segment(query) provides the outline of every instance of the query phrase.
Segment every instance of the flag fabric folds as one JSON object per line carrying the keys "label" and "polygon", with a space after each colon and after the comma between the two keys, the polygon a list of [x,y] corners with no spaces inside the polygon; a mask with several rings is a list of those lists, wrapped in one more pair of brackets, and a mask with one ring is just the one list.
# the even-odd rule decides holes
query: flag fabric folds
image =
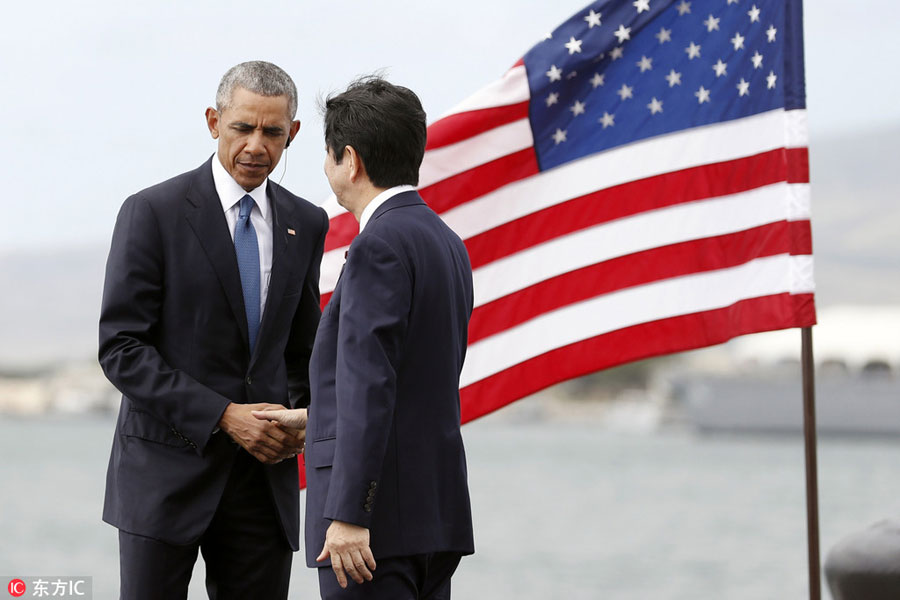
{"label": "flag fabric folds", "polygon": [[[801,7],[800,0],[695,0],[691,1],[619,0],[590,3],[540,41],[500,79],[482,89],[430,125],[419,190],[424,199],[465,241],[474,268],[475,298],[467,358],[460,382],[463,421],[468,421],[560,381],[631,361],[716,344],[743,334],[814,324],[813,288]],[[331,220],[321,275],[322,304],[327,303],[358,225],[331,197],[324,206]]]}

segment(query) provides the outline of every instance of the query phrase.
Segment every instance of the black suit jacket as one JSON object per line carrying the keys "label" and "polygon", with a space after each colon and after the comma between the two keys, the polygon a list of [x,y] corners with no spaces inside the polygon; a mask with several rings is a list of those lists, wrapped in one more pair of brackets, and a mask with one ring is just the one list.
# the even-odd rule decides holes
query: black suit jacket
{"label": "black suit jacket", "polygon": [[327,527],[334,519],[369,527],[375,558],[449,551],[467,554],[474,551],[464,448],[460,432],[459,377],[466,351],[468,322],[473,308],[472,271],[463,241],[413,192],[400,193],[380,206],[359,236],[351,244],[345,266],[320,323],[311,360],[311,403],[307,437],[306,549],[308,566],[322,566],[314,561],[323,547]]}
{"label": "black suit jacket", "polygon": [[[127,532],[181,544],[197,541],[209,524],[222,493],[238,447],[216,426],[228,403],[272,402],[295,408],[308,404],[308,363],[320,311],[318,278],[328,220],[324,211],[269,181],[267,191],[273,210],[273,260],[267,299],[254,353],[250,355],[246,318],[235,251],[208,161],[201,167],[135,194],[124,202],[115,225],[107,266],[100,321],[99,361],[107,377],[123,394],[107,477],[104,520]],[[264,467],[287,539],[295,551],[298,546],[298,477],[296,461],[290,460]]]}

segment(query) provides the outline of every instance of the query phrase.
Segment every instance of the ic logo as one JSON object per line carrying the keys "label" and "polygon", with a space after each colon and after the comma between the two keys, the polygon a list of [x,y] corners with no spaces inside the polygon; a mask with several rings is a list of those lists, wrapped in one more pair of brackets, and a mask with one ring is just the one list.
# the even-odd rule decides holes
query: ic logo
{"label": "ic logo", "polygon": [[20,579],[14,579],[9,582],[8,587],[8,591],[11,596],[16,597],[20,597],[24,595],[26,591],[26,586],[25,582]]}

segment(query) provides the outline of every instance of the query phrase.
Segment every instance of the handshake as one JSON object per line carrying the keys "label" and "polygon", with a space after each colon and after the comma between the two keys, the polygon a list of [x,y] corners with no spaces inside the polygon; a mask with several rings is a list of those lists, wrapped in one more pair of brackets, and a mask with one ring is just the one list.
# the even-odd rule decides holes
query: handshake
{"label": "handshake", "polygon": [[237,443],[261,462],[268,464],[275,464],[289,458],[293,458],[304,451],[306,433],[307,409],[286,409],[280,405],[264,403],[258,404],[236,404],[232,403],[226,409],[219,422],[219,428],[226,433]]}

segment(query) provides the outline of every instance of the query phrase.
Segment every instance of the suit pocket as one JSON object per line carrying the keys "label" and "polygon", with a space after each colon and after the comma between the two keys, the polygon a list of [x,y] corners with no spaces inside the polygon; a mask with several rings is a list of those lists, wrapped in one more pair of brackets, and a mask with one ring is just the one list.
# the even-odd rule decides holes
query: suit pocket
{"label": "suit pocket", "polygon": [[180,434],[176,430],[147,412],[131,409],[128,413],[122,427],[122,434],[126,436],[153,442],[173,447],[186,447],[190,445],[189,440]]}
{"label": "suit pocket", "polygon": [[316,468],[330,467],[333,463],[335,450],[336,438],[326,438],[324,439],[314,440],[306,455],[307,465]]}

